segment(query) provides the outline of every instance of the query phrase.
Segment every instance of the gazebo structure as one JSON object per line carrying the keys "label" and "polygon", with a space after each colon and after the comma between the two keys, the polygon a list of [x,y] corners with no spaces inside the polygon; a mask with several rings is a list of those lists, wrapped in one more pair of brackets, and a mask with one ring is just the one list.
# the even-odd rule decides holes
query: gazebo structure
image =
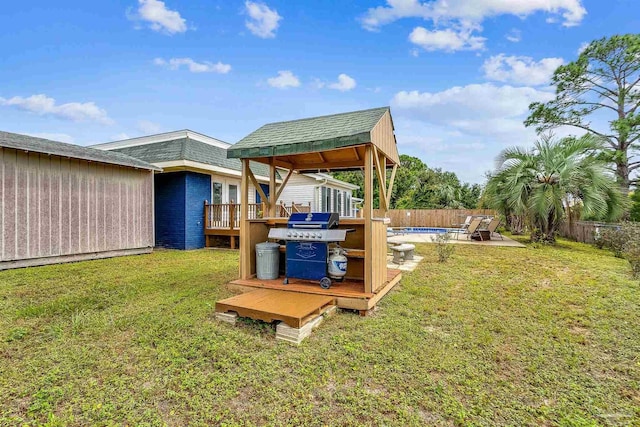
{"label": "gazebo structure", "polygon": [[[264,125],[228,149],[227,157],[242,159],[241,200],[248,200],[249,182],[253,183],[263,200],[267,201],[267,214],[261,219],[249,219],[247,204],[242,205],[240,224],[240,278],[230,283],[231,287],[246,291],[262,288],[292,292],[333,296],[339,307],[359,310],[363,313],[372,308],[401,278],[401,271],[387,269],[387,219],[373,217],[373,199],[374,177],[378,181],[380,209],[387,211],[399,158],[392,119],[389,107],[378,108]],[[339,228],[351,229],[342,245],[347,251],[348,267],[345,281],[334,285],[329,289],[322,289],[317,283],[294,279],[286,286],[282,280],[260,280],[256,278],[255,247],[257,243],[267,241],[270,227],[286,227],[288,219],[276,217],[276,201],[293,173],[339,170],[364,170],[364,205],[361,218],[340,218]],[[269,165],[269,194],[265,195],[249,167],[250,160]],[[288,170],[280,186],[276,185],[276,168]]]}

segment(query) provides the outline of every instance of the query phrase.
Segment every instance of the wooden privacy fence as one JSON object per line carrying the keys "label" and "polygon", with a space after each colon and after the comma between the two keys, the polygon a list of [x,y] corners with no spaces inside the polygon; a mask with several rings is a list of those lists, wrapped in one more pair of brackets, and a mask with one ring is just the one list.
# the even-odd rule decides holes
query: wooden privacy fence
{"label": "wooden privacy fence", "polygon": [[559,232],[560,236],[583,243],[594,243],[596,235],[604,228],[612,227],[617,228],[619,224],[607,224],[598,222],[582,221],[574,221],[570,225],[568,221],[565,221],[560,228]]}
{"label": "wooden privacy fence", "polygon": [[497,215],[496,211],[489,209],[399,209],[387,211],[386,216],[384,211],[379,209],[374,209],[374,217],[386,217],[390,218],[392,227],[450,227],[464,222],[466,217],[470,215]]}

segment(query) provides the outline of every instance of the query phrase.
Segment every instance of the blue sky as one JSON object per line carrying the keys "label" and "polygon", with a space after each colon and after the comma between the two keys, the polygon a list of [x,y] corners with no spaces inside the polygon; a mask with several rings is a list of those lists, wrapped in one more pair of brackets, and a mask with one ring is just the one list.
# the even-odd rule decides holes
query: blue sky
{"label": "blue sky", "polygon": [[37,1],[5,3],[0,19],[0,130],[26,133],[83,145],[187,128],[233,143],[265,123],[391,104],[400,152],[421,157],[429,166],[454,171],[463,181],[484,182],[483,173],[493,167],[493,159],[505,146],[529,144],[536,135],[522,126],[529,102],[550,99],[549,77],[557,65],[573,60],[584,42],[618,33],[636,32],[640,26],[640,3],[635,0],[436,0],[316,1],[118,0],[97,2],[75,1],[44,2]]}

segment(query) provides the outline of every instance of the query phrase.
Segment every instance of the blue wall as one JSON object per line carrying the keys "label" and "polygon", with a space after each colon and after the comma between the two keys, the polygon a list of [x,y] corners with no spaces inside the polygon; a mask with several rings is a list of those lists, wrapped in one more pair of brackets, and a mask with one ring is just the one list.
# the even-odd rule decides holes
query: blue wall
{"label": "blue wall", "polygon": [[186,178],[185,217],[185,228],[186,232],[185,237],[185,249],[191,249],[202,248],[205,246],[204,223],[204,200],[211,200],[211,176],[192,172],[187,172]]}
{"label": "blue wall", "polygon": [[156,245],[162,247],[178,249],[193,249],[205,247],[205,240],[203,227],[204,201],[211,199],[211,179],[209,175],[192,172],[172,172],[155,175],[155,211]]}

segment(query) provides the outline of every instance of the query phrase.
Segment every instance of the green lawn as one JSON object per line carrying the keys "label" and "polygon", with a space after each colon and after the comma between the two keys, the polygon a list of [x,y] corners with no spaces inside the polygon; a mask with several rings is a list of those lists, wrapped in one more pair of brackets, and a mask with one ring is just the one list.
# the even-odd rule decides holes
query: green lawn
{"label": "green lawn", "polygon": [[275,340],[274,327],[248,320],[234,327],[213,319],[215,299],[231,295],[223,285],[237,274],[237,252],[227,251],[161,251],[148,255],[0,272],[0,425],[402,425],[640,425],[640,284],[631,280],[626,262],[586,245],[562,241],[556,248],[501,248],[458,245],[450,263],[438,264],[434,245],[418,246],[425,259],[414,273],[405,274],[399,287],[383,299],[374,315],[363,318],[351,312],[340,312],[329,319],[298,348]]}

